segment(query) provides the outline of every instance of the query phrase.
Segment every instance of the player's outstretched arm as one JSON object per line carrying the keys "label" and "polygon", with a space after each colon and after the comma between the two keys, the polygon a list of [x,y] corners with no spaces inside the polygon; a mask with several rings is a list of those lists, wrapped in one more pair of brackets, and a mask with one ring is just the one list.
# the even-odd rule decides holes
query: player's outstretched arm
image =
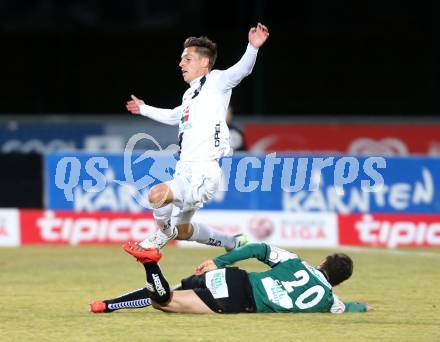
{"label": "player's outstretched arm", "polygon": [[200,275],[210,271],[214,270],[218,268],[214,261],[210,259],[203,262],[203,263],[196,267],[195,273],[196,275]]}
{"label": "player's outstretched arm", "polygon": [[252,258],[256,258],[263,261],[268,253],[269,246],[263,243],[261,244],[253,244],[248,244],[242,247],[235,249],[217,257],[212,260],[206,260],[196,268],[195,273],[196,275],[200,275],[206,272],[214,270],[220,267],[224,267],[233,264],[238,261],[247,259]]}
{"label": "player's outstretched arm", "polygon": [[131,94],[131,100],[127,101],[126,106],[127,110],[133,114],[146,116],[154,120],[165,124],[172,125],[178,125],[180,117],[181,111],[181,106],[177,107],[173,109],[163,109],[150,106],[146,105],[143,100],[139,99],[135,96]]}
{"label": "player's outstretched arm", "polygon": [[260,23],[258,23],[256,27],[251,28],[248,34],[248,40],[249,42],[245,53],[237,63],[223,72],[219,80],[219,85],[221,89],[226,90],[231,89],[240,83],[243,78],[249,75],[252,71],[256,60],[258,49],[265,43],[269,36],[269,32],[266,26]]}
{"label": "player's outstretched arm", "polygon": [[131,100],[127,101],[126,107],[128,111],[134,114],[140,115],[141,113],[140,107],[145,104],[143,100],[137,98],[136,96],[132,95],[131,96]]}
{"label": "player's outstretched arm", "polygon": [[252,27],[249,32],[248,37],[249,41],[252,45],[254,47],[258,49],[259,48],[265,43],[269,36],[269,32],[266,26],[260,23],[258,23],[256,27]]}
{"label": "player's outstretched arm", "polygon": [[265,243],[251,243],[242,247],[234,249],[226,254],[219,256],[213,259],[213,261],[217,267],[223,267],[234,264],[236,262],[241,260],[245,260],[251,258],[255,258],[269,266],[273,267],[277,265],[282,262],[292,259],[297,258],[297,255],[276,247],[269,245]]}
{"label": "player's outstretched arm", "polygon": [[344,302],[345,306],[345,310],[344,311],[345,313],[358,312],[363,312],[372,311],[372,307],[366,303],[354,302]]}
{"label": "player's outstretched arm", "polygon": [[340,299],[337,295],[333,293],[334,302],[330,310],[331,313],[336,314],[346,313],[357,312],[364,312],[371,311],[372,307],[366,303],[364,303],[349,301],[344,302],[340,300]]}

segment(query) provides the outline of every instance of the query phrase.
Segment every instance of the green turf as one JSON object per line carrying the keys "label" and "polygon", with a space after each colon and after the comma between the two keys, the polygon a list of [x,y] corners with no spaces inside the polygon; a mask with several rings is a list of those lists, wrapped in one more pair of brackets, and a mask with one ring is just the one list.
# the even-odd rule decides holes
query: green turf
{"label": "green turf", "polygon": [[[366,301],[374,305],[375,311],[364,314],[333,315],[329,314],[269,314],[207,315],[165,314],[151,308],[121,311],[110,314],[92,314],[88,312],[89,300],[110,298],[144,285],[144,269],[117,246],[51,247],[38,246],[13,249],[0,249],[0,341],[231,341],[429,341],[440,341],[440,250],[411,250],[393,253],[383,250],[344,250],[352,256],[355,262],[354,277],[334,291],[343,299]],[[215,248],[191,249],[167,248],[161,263],[165,276],[173,283],[190,274],[198,263],[222,251]],[[328,253],[333,251],[304,249],[296,252],[311,263],[317,263]],[[254,261],[246,261],[239,265],[252,270],[262,270],[265,266]]]}

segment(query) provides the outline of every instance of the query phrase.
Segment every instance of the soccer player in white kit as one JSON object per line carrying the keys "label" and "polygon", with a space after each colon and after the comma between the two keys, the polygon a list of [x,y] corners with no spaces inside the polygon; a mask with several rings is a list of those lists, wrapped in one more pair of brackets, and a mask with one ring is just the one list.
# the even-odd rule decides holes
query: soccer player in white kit
{"label": "soccer player in white kit", "polygon": [[131,247],[136,249],[161,248],[171,239],[196,241],[203,244],[221,246],[229,251],[245,243],[243,235],[232,236],[214,230],[203,224],[191,221],[194,214],[204,203],[213,198],[218,189],[222,174],[218,161],[221,157],[231,155],[232,151],[229,144],[229,131],[225,120],[232,90],[245,77],[251,73],[256,60],[258,50],[265,42],[269,35],[267,27],[260,23],[251,28],[248,35],[249,43],[243,56],[236,64],[226,70],[212,70],[217,54],[216,44],[206,37],[190,37],[185,41],[180,63],[183,78],[190,86],[183,95],[182,104],[174,109],[161,109],[147,105],[141,100],[132,95],[126,106],[132,114],[139,114],[168,125],[179,125],[180,160],[176,163],[176,169],[173,180],[156,185],[148,193],[149,202],[153,210],[153,215],[159,228],[155,235],[150,236],[139,244],[133,242]]}

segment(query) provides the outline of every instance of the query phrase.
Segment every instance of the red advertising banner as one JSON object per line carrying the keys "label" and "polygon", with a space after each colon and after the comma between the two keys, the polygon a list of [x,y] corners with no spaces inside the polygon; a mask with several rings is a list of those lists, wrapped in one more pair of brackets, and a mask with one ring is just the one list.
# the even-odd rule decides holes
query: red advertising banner
{"label": "red advertising banner", "polygon": [[440,215],[436,215],[398,214],[379,214],[355,215],[339,215],[339,245],[366,246],[373,246],[393,248],[400,247],[440,247]]}
{"label": "red advertising banner", "polygon": [[[440,247],[440,214],[349,214],[345,215],[304,213],[300,214],[272,212],[215,211],[215,214],[210,210],[197,213],[197,221],[214,225],[214,229],[230,233],[247,232],[251,241],[256,242],[264,241],[278,246],[319,247],[349,246],[394,248],[405,247]],[[58,244],[65,245],[122,243],[129,240],[141,241],[157,229],[151,213],[142,213],[138,214],[109,212],[91,213],[80,213],[68,211],[28,210],[20,210],[14,209],[1,212],[4,224],[0,226],[4,241],[0,245],[11,246],[30,244]]]}
{"label": "red advertising banner", "polygon": [[440,155],[440,125],[390,124],[333,124],[255,124],[248,124],[245,128],[246,147],[254,153],[279,152],[324,153],[359,155],[407,155],[411,154],[434,155]]}
{"label": "red advertising banner", "polygon": [[73,245],[93,243],[122,243],[128,240],[134,240],[139,241],[145,239],[148,234],[155,231],[155,223],[151,213],[141,213],[141,214],[105,212],[95,213],[80,213],[68,211],[20,210],[21,244],[64,244]]}

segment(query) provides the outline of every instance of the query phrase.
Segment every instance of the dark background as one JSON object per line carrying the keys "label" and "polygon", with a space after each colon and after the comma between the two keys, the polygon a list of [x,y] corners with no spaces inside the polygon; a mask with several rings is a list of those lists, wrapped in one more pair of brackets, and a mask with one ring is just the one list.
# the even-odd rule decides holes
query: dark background
{"label": "dark background", "polygon": [[238,60],[246,47],[248,29],[258,21],[265,23],[270,29],[270,39],[260,52],[254,73],[234,90],[232,101],[237,112],[246,115],[269,113],[280,115],[321,114],[362,114],[425,115],[438,113],[440,108],[438,98],[439,89],[438,30],[435,7],[429,2],[373,1],[335,1],[321,0],[293,1],[214,1],[192,0],[185,1],[111,0],[64,1],[50,0],[0,0],[1,82],[0,113],[4,115],[54,113],[123,115],[125,100],[132,92],[152,105],[170,108],[178,105],[186,85],[181,78],[178,66],[183,40],[190,35],[207,35],[219,44],[218,68],[226,68]]}

